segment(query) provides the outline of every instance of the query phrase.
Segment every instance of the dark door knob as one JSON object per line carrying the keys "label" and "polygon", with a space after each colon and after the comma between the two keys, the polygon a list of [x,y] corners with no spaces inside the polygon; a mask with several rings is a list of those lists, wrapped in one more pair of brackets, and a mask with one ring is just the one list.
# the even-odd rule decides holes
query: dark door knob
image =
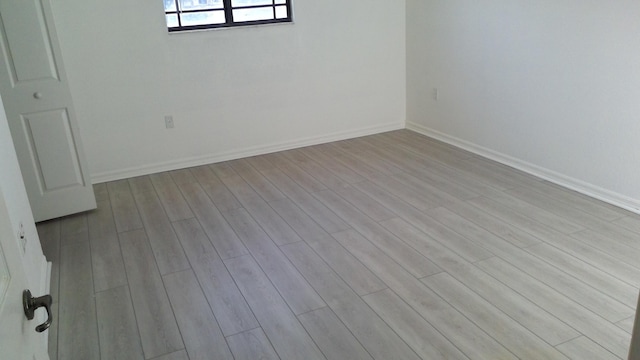
{"label": "dark door knob", "polygon": [[35,310],[41,307],[45,308],[47,312],[47,320],[43,323],[37,326],[35,329],[38,332],[43,332],[49,328],[53,320],[51,311],[52,299],[51,295],[46,295],[34,298],[29,290],[23,290],[23,301],[24,313],[28,320],[32,320],[34,317]]}

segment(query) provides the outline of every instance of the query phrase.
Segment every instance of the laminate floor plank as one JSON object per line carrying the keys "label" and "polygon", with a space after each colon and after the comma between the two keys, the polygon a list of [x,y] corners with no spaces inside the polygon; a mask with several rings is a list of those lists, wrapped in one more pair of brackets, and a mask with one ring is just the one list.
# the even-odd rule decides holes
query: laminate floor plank
{"label": "laminate floor plank", "polygon": [[133,194],[138,193],[151,191],[155,190],[149,176],[141,176],[137,177],[128,179],[129,185]]}
{"label": "laminate floor plank", "polygon": [[402,170],[397,166],[384,161],[373,154],[363,150],[360,146],[352,142],[342,141],[337,141],[339,142],[329,143],[327,146],[343,153],[345,157],[357,162],[365,164],[376,171],[378,174],[382,174],[384,176],[393,176],[402,172]]}
{"label": "laminate floor plank", "polygon": [[364,301],[321,260],[310,248],[303,243],[296,243],[283,246],[283,250],[287,256],[318,292],[337,316],[375,359],[419,359],[416,355],[397,334],[368,307]]}
{"label": "laminate floor plank", "polygon": [[303,148],[298,150],[309,158],[316,162],[333,173],[338,177],[344,181],[351,184],[365,180],[365,178],[358,174],[348,167],[340,163],[335,161],[329,156],[325,154],[320,150],[313,147]]}
{"label": "laminate floor plank", "polygon": [[395,213],[388,209],[386,207],[370,197],[365,193],[350,185],[345,185],[347,186],[331,188],[334,192],[350,203],[360,211],[375,221],[381,221],[396,217]]}
{"label": "laminate floor plank", "polygon": [[607,226],[610,222],[580,210],[569,204],[546,194],[543,194],[531,188],[522,186],[504,192],[507,194],[545,210],[555,214],[560,217],[568,220],[584,228],[590,229],[594,230],[603,226]]}
{"label": "laminate floor plank", "polygon": [[177,221],[192,218],[194,215],[180,191],[168,173],[150,175],[150,178],[155,190],[161,202],[170,221]]}
{"label": "laminate floor plank", "polygon": [[366,351],[353,335],[337,317],[329,307],[323,308],[299,315],[298,318],[319,347],[328,360],[341,360],[345,359],[356,360],[373,359]]}
{"label": "laminate floor plank", "polygon": [[388,289],[364,296],[363,298],[374,311],[423,359],[470,359],[461,352],[461,351],[425,320],[399,297],[392,291]]}
{"label": "laminate floor plank", "polygon": [[542,243],[541,239],[522,229],[498,218],[465,202],[459,202],[455,203],[451,203],[445,206],[446,209],[500,237],[513,245],[521,248]]}
{"label": "laminate floor plank", "polygon": [[201,166],[190,169],[204,190],[216,206],[221,211],[227,211],[236,209],[241,207],[239,202],[229,190],[214,173],[209,166]]}
{"label": "laminate floor plank", "polygon": [[[367,137],[367,141],[374,141],[391,154],[401,159],[409,159],[417,163],[422,165],[429,174],[433,173],[449,181],[452,181],[473,192],[482,195],[490,195],[496,193],[497,189],[484,182],[482,178],[475,175],[469,172],[465,172],[438,161],[431,156],[425,156],[415,152],[405,147],[400,146],[392,140],[374,137],[371,139]],[[421,174],[425,171],[420,171]]]}
{"label": "laminate floor plank", "polygon": [[[514,355],[455,309],[450,305],[442,300],[438,295],[408,273],[385,254],[366,241],[363,237],[352,230],[332,235],[379,277],[397,294],[424,318],[443,334],[450,341],[467,356],[482,359],[517,359]],[[459,329],[465,329],[462,333]]]}
{"label": "laminate floor plank", "polygon": [[273,154],[269,154],[270,161],[284,173],[301,187],[301,188],[310,193],[317,191],[326,190],[326,186],[307,173],[294,163],[290,161],[287,157],[279,153],[275,153]]}
{"label": "laminate floor plank", "polygon": [[[531,219],[547,226],[552,229],[565,234],[570,234],[584,229],[584,227],[580,225],[565,219],[555,214],[512,196],[507,193],[508,192],[503,192],[489,198],[490,200],[510,208],[522,214],[526,214]],[[484,199],[474,199],[470,201],[481,201]]]}
{"label": "laminate floor plank", "polygon": [[135,316],[128,287],[126,286],[120,286],[96,294],[96,303],[100,344],[100,358],[105,360],[110,359],[144,359],[144,357]]}
{"label": "laminate floor plank", "polygon": [[60,219],[60,226],[61,246],[62,246],[84,242],[88,242],[88,230],[87,213],[76,214],[70,215]]}
{"label": "laminate floor plank", "polygon": [[185,350],[181,350],[175,352],[157,357],[152,359],[153,360],[190,360]]}
{"label": "laminate floor plank", "polygon": [[557,346],[557,349],[571,359],[574,360],[595,359],[608,360],[621,359],[600,346],[585,336],[582,336]]}
{"label": "laminate floor plank", "polygon": [[574,257],[547,244],[540,244],[524,249],[528,252],[534,255],[591,286],[610,295],[624,304],[632,308],[636,306],[638,295],[638,288],[631,286],[612,276]]}
{"label": "laminate floor plank", "polygon": [[182,169],[171,171],[169,173],[171,177],[176,184],[176,185],[187,184],[195,182],[197,182],[196,178],[193,175],[190,170],[191,169],[185,168],[187,169]]}
{"label": "laminate floor plank", "polygon": [[109,200],[105,200],[101,201],[96,201],[97,205],[96,209],[87,212],[87,225],[90,238],[98,238],[116,235],[117,237],[117,231],[112,209],[111,204]]}
{"label": "laminate floor plank", "polygon": [[554,267],[521,249],[498,239],[488,232],[461,218],[455,219],[456,216],[445,209],[437,209],[449,219],[454,219],[452,226],[457,226],[459,232],[465,232],[467,237],[476,237],[495,254],[534,277],[595,312],[610,321],[618,321],[630,315],[634,310],[609,295],[588,285],[576,278]]}
{"label": "laminate floor plank", "polygon": [[406,129],[93,185],[98,209],[36,224],[43,252],[50,264],[54,322],[48,333],[51,359],[78,360],[120,357],[171,360],[217,357],[211,352],[221,351],[220,358],[317,359],[335,358],[414,359],[627,358],[640,284],[640,216],[432,138]]}
{"label": "laminate floor plank", "polygon": [[375,221],[385,220],[395,216],[392,212],[379,203],[341,179],[339,177],[307,157],[304,154],[297,152],[292,153],[297,155],[298,160],[301,156],[305,161],[300,161],[297,165],[312,176],[320,181],[328,188],[334,191]]}
{"label": "laminate floor plank", "polygon": [[181,245],[175,234],[168,217],[165,212],[161,202],[154,190],[149,192],[137,193],[134,196],[149,242],[151,245],[157,264],[161,274],[166,274],[187,269],[190,267]]}
{"label": "laminate floor plank", "polygon": [[632,214],[631,212],[587,196],[574,191],[546,181],[529,184],[529,188],[550,196],[571,205],[580,210],[605,220],[612,221]]}
{"label": "laminate floor plank", "polygon": [[598,249],[612,256],[621,261],[640,269],[640,265],[637,260],[640,258],[640,249],[615,240],[609,236],[590,230],[585,230],[580,232],[572,234],[571,236],[579,241]]}
{"label": "laminate floor plank", "polygon": [[617,224],[599,218],[574,208],[571,205],[548,196],[540,194],[533,190],[526,188],[517,188],[508,193],[530,203],[542,208],[545,207],[550,211],[577,224],[585,228],[606,236],[612,241],[627,245],[640,250],[640,245],[638,241],[640,238],[640,233],[635,232]]}
{"label": "laminate floor plank", "polygon": [[636,216],[627,216],[614,221],[613,224],[614,224],[625,228],[636,233],[640,234],[640,217]]}
{"label": "laminate floor plank", "polygon": [[94,194],[96,198],[96,201],[101,201],[108,200],[109,198],[109,194],[108,192],[106,183],[99,183],[93,185]]}
{"label": "laminate floor plank", "polygon": [[249,203],[244,204],[244,207],[258,223],[275,243],[279,246],[303,240],[298,235],[278,214],[269,204],[260,199]]}
{"label": "laminate floor plank", "polygon": [[192,183],[179,186],[184,196],[221,258],[225,259],[245,255],[248,251],[226,221],[220,212],[206,194],[200,185]]}
{"label": "laminate floor plank", "polygon": [[[561,359],[565,358],[561,353],[499,310],[446,273],[442,273],[423,278],[422,282],[435,291],[449,303],[464,314],[468,318],[520,358],[540,359]],[[510,331],[503,331],[506,327]]]}
{"label": "laminate floor plank", "polygon": [[138,213],[129,185],[128,181],[123,180],[106,183],[108,190],[117,230],[121,232],[129,231],[143,228],[142,221]]}
{"label": "laminate floor plank", "polygon": [[223,333],[228,336],[259,327],[258,323],[245,300],[237,287],[227,269],[210,242],[200,225],[196,219],[188,219],[173,224],[177,234],[184,248],[189,261],[210,305]]}
{"label": "laminate floor plank", "polygon": [[253,201],[260,197],[248,183],[239,175],[232,175],[221,179],[223,183],[241,204]]}
{"label": "laminate floor plank", "polygon": [[[462,193],[466,193],[468,190],[459,187],[455,189],[451,187],[451,182],[434,180],[430,175],[430,173],[426,171],[422,173],[426,178],[419,175],[415,177],[410,170],[412,166],[407,166],[404,158],[397,159],[391,159],[385,154],[381,153],[379,148],[372,146],[368,143],[360,139],[355,139],[350,141],[359,145],[357,149],[361,149],[360,153],[365,153],[369,155],[362,161],[368,160],[373,161],[377,164],[385,164],[391,177],[404,185],[409,190],[424,197],[430,204],[444,204],[452,200]],[[461,198],[470,198],[477,197],[477,194],[467,194]],[[446,188],[449,192],[442,190],[442,187]],[[429,178],[432,181],[424,181]]]}
{"label": "laminate floor plank", "polygon": [[616,324],[616,325],[630,334],[632,334],[635,321],[635,316],[633,316],[626,319],[624,319],[614,324]]}
{"label": "laminate floor plank", "polygon": [[328,188],[342,187],[348,185],[349,183],[345,181],[329,170],[325,168],[320,164],[307,156],[299,149],[295,149],[283,153],[284,156],[294,164]]}
{"label": "laminate floor plank", "polygon": [[351,227],[324,205],[308,193],[282,172],[276,169],[264,171],[261,173],[276,186],[299,207],[310,216],[329,233],[346,230]]}
{"label": "laminate floor plank", "polygon": [[244,209],[240,209],[225,214],[226,218],[247,247],[264,272],[280,293],[283,298],[290,307],[294,314],[300,314],[326,306],[320,297],[287,259],[281,251]]}
{"label": "laminate floor plank", "polygon": [[400,219],[394,219],[382,223],[385,227],[413,246],[418,251],[425,255],[449,274],[518,322],[535,334],[552,345],[560,344],[579,335],[576,331],[544,310],[474,266],[415,228]]}
{"label": "laminate floor plank", "polygon": [[526,274],[513,266],[498,258],[492,258],[476,263],[479,267],[532,301],[545,309],[597,343],[621,358],[626,357],[630,341],[630,335],[623,330],[610,323],[553,289]]}
{"label": "laminate floor plank", "polygon": [[275,166],[269,161],[265,155],[258,155],[256,156],[249,157],[244,159],[258,171],[268,170],[274,168]]}
{"label": "laminate floor plank", "polygon": [[139,331],[143,350],[146,358],[151,358],[185,348],[181,336],[159,271],[155,261],[151,247],[143,230],[136,230],[131,232],[120,233],[120,240],[129,283],[130,291]]}
{"label": "laminate floor plank", "polygon": [[264,360],[279,360],[280,358],[276,353],[268,339],[260,327],[227,337],[227,341],[236,360],[253,360],[257,359]]}
{"label": "laminate floor plank", "polygon": [[96,309],[92,276],[90,246],[88,240],[83,242],[62,246],[60,253],[60,273],[58,341],[58,359],[97,359],[100,355],[98,335],[98,326],[96,316]]}
{"label": "laminate floor plank", "polygon": [[328,188],[339,194],[367,215],[376,221],[387,219],[395,215],[379,203],[372,199],[353,187],[347,182],[341,179],[329,170],[324,168],[320,165],[303,154],[294,150],[290,151],[285,154],[294,154],[287,157],[293,161],[297,161],[296,164],[302,169],[321,182]]}
{"label": "laminate floor plank", "polygon": [[[402,168],[406,173],[424,181],[423,186],[429,184],[441,191],[462,200],[471,199],[480,195],[469,188],[440,175],[430,167],[425,166],[425,164],[406,154],[400,155],[386,148],[375,145],[369,142],[367,142],[368,150],[377,154],[381,157],[387,160],[402,165]],[[370,141],[372,140],[364,137],[364,141]]]}
{"label": "laminate floor plank", "polygon": [[357,159],[350,157],[344,152],[338,148],[333,147],[329,144],[323,144],[312,147],[332,159],[332,161],[337,162],[343,167],[349,168],[357,173],[357,174],[364,179],[368,179],[372,177],[381,175],[379,171]]}
{"label": "laminate floor plank", "polygon": [[572,237],[557,232],[518,213],[513,212],[509,208],[503,207],[498,204],[486,200],[481,203],[477,202],[473,204],[478,210],[487,213],[526,231],[549,244],[558,248],[574,256],[584,260],[602,270],[634,286],[640,286],[640,270],[633,266],[620,261],[616,258],[594,247],[592,247]]}
{"label": "laminate floor plank", "polygon": [[460,255],[468,261],[473,262],[493,256],[493,254],[470,240],[463,237],[454,231],[421,212],[379,187],[373,184],[364,182],[355,186],[390,209],[403,219]]}
{"label": "laminate floor plank", "polygon": [[278,189],[259,173],[256,169],[252,167],[250,163],[244,159],[231,161],[231,165],[236,171],[265,201],[269,201],[281,199],[285,197]]}
{"label": "laminate floor plank", "polygon": [[279,294],[254,260],[248,255],[225,260],[227,267],[257,318],[261,326],[280,358],[294,360],[305,359],[326,359]]}
{"label": "laminate floor plank", "polygon": [[209,165],[209,166],[220,179],[237,174],[234,169],[230,166],[229,162],[219,162],[221,163],[217,163]]}
{"label": "laminate floor plank", "polygon": [[270,203],[271,205],[295,230],[314,251],[359,295],[363,295],[384,289],[386,286],[379,278],[372,273],[331,236],[327,233],[308,216],[289,200],[285,199]]}
{"label": "laminate floor plank", "polygon": [[169,299],[179,327],[189,358],[193,360],[224,359],[234,359],[222,333],[196,278],[191,269],[166,275],[163,278]]}
{"label": "laminate floor plank", "polygon": [[356,230],[362,234],[370,241],[394,259],[413,275],[418,278],[443,271],[437,266],[396,237],[381,226],[358,211],[334,193],[330,191],[323,191],[313,194],[319,199],[343,218]]}
{"label": "laminate floor plank", "polygon": [[127,280],[124,265],[123,259],[118,236],[114,234],[96,238],[91,238],[90,240],[94,287],[96,292],[102,291],[125,285],[127,284]]}

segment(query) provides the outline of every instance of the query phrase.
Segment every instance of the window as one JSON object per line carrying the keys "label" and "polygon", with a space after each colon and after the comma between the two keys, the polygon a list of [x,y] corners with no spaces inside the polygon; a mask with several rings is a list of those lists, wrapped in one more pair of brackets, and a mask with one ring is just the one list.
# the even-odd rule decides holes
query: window
{"label": "window", "polygon": [[164,5],[168,29],[170,32],[179,31],[261,24],[284,22],[291,22],[291,0],[164,0]]}

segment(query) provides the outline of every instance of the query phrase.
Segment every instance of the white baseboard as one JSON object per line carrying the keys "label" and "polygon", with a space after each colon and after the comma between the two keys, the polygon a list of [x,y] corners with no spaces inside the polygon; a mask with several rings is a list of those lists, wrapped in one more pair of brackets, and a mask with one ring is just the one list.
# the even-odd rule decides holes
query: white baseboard
{"label": "white baseboard", "polygon": [[359,129],[303,138],[290,141],[269,144],[241,149],[237,149],[230,151],[216,154],[212,154],[169,161],[99,173],[92,175],[92,181],[94,184],[123,179],[139,176],[197,166],[275,152],[336,141],[375,134],[388,131],[404,129],[404,122],[394,122],[387,124]]}
{"label": "white baseboard", "polygon": [[567,188],[632,212],[640,214],[640,200],[629,197],[600,187],[565,175],[530,163],[472,143],[443,133],[426,127],[422,125],[408,122],[406,128],[421,134],[474,153],[530,174]]}

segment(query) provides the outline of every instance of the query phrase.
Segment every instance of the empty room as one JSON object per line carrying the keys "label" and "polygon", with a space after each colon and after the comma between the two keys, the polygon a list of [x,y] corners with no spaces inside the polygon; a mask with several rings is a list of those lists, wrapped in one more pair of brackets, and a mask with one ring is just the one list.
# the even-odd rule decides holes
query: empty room
{"label": "empty room", "polygon": [[636,319],[640,277],[640,1],[528,0],[143,0],[0,0],[0,359],[15,360],[377,359],[573,359],[640,359],[640,319]]}

